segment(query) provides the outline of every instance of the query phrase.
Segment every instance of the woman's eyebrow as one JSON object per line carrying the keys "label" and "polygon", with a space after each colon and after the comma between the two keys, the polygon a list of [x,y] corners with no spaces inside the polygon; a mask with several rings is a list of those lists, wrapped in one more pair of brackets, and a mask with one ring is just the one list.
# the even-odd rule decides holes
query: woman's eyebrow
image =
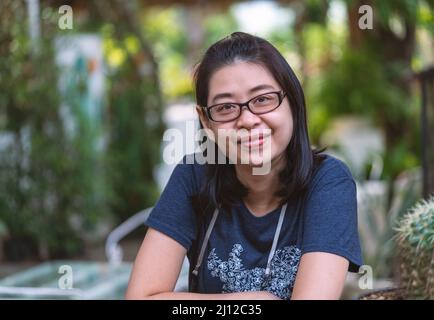
{"label": "woman's eyebrow", "polygon": [[[252,93],[265,89],[275,89],[273,86],[265,84],[261,84],[252,88],[247,92]],[[217,100],[223,98],[230,98],[234,96],[230,93],[218,93],[220,94],[215,95],[211,102],[212,103],[213,103]]]}

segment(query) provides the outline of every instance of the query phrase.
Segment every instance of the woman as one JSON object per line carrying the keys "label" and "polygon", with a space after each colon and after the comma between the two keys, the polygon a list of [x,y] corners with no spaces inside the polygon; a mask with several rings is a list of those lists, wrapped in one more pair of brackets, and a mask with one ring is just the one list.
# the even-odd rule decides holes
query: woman
{"label": "woman", "polygon": [[[357,208],[355,183],[348,168],[339,160],[311,149],[307,130],[305,105],[303,91],[293,71],[279,52],[267,40],[241,32],[236,32],[210,46],[194,74],[198,114],[201,124],[218,148],[218,152],[230,160],[225,163],[185,164],[186,159],[176,167],[166,187],[147,222],[149,228],[135,262],[126,296],[132,299],[148,298],[165,299],[338,299],[342,291],[347,272],[356,272],[362,263],[357,228]],[[189,292],[173,292],[185,254],[190,260]],[[253,170],[267,165],[270,170],[257,174]],[[236,132],[222,137],[227,132]]]}

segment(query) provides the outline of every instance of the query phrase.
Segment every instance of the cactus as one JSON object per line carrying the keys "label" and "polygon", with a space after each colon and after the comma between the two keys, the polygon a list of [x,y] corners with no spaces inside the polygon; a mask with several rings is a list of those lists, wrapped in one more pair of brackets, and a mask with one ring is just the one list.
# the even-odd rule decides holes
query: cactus
{"label": "cactus", "polygon": [[399,225],[396,229],[397,233],[396,238],[398,246],[399,266],[399,281],[404,293],[405,298],[410,299],[434,299],[434,195],[430,199],[421,201],[417,204],[399,221]]}

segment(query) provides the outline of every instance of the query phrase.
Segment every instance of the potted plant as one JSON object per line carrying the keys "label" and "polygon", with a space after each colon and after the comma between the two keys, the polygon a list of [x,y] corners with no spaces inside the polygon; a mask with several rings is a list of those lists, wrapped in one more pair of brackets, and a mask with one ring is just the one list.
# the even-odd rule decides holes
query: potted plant
{"label": "potted plant", "polygon": [[427,200],[422,200],[406,214],[400,222],[397,231],[396,239],[398,244],[400,261],[399,266],[400,282],[405,298],[414,299],[434,299],[434,196]]}
{"label": "potted plant", "polygon": [[399,220],[398,225],[395,229],[397,233],[394,238],[397,244],[397,248],[399,276],[398,279],[399,287],[370,293],[361,297],[362,300],[383,299],[434,299],[434,195],[429,200],[422,200],[413,207]]}

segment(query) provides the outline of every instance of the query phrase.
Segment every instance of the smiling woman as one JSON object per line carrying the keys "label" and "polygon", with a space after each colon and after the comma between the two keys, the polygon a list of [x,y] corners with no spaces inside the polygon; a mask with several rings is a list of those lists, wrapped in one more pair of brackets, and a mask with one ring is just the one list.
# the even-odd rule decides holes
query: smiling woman
{"label": "smiling woman", "polygon": [[[307,131],[305,102],[302,88],[293,71],[281,54],[266,40],[246,33],[236,32],[212,45],[196,68],[194,78],[196,90],[197,109],[202,127],[214,138],[215,157],[226,157],[229,161],[200,164],[196,162],[178,164],[147,222],[149,228],[136,260],[127,292],[126,298],[181,299],[336,299],[340,297],[347,271],[357,272],[362,262],[357,227],[356,187],[350,171],[341,161],[311,148]],[[185,254],[190,260],[189,292],[181,293],[173,291]],[[264,174],[255,174],[254,169],[268,162],[270,170]]]}

